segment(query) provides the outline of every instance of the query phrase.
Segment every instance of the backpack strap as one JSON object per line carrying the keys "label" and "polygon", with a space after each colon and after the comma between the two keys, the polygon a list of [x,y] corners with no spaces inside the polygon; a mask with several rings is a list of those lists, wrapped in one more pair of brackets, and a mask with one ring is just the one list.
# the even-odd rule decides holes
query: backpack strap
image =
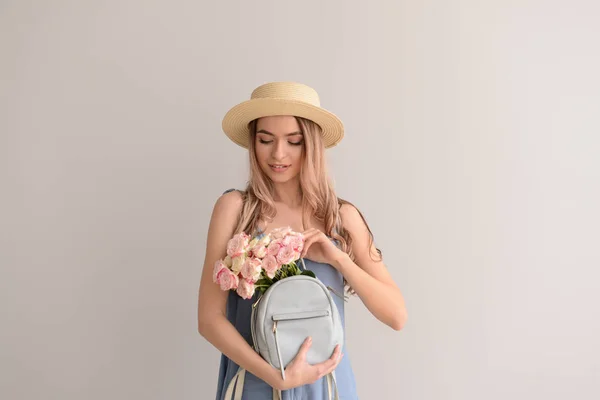
{"label": "backpack strap", "polygon": [[[230,382],[225,393],[224,400],[242,400],[243,389],[245,378],[246,370],[240,367]],[[273,388],[272,391],[272,400],[282,400],[282,395],[280,390]],[[235,388],[235,393],[233,392]]]}
{"label": "backpack strap", "polygon": [[[241,368],[239,368],[235,375],[231,380],[227,388],[225,395],[224,400],[241,400],[242,396],[244,383],[246,370]],[[235,398],[233,391],[235,386]]]}
{"label": "backpack strap", "polygon": [[305,272],[307,269],[305,265],[304,258],[302,258],[300,259],[302,266],[302,268]]}
{"label": "backpack strap", "polygon": [[332,371],[331,373],[326,376],[327,380],[328,390],[328,396],[329,400],[333,399],[332,398],[332,386],[335,391],[335,393],[334,400],[339,400],[339,392],[335,375],[335,371]]}
{"label": "backpack strap", "polygon": [[[225,395],[224,400],[242,400],[243,389],[245,378],[246,370],[240,367],[228,385]],[[339,393],[334,370],[326,376],[328,391],[328,399],[332,400],[332,395],[335,393],[333,400],[339,400]],[[272,390],[272,400],[282,400],[282,392],[274,388]]]}
{"label": "backpack strap", "polygon": [[285,372],[282,360],[279,343],[278,336],[276,328],[277,321],[274,321],[274,326],[273,330],[275,338],[275,342],[278,360],[280,365],[280,369],[283,381],[284,379],[285,381]]}

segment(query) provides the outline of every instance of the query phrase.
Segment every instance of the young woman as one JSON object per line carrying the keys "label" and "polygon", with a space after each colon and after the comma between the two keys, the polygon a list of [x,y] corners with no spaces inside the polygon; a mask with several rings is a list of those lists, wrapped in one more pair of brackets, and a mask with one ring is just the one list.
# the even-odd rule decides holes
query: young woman
{"label": "young woman", "polygon": [[343,124],[335,115],[320,107],[319,97],[315,90],[305,85],[291,82],[271,82],[256,88],[250,99],[232,108],[223,119],[223,130],[231,140],[249,150],[250,172],[248,184],[244,191],[229,189],[216,200],[209,225],[205,261],[199,290],[198,319],[198,332],[222,353],[216,399],[222,400],[230,382],[240,366],[246,370],[242,400],[270,400],[281,390],[282,400],[318,400],[330,398],[324,376],[335,370],[340,399],[346,400],[357,399],[356,388],[350,361],[343,348],[336,348],[330,359],[318,365],[309,365],[306,361],[306,354],[311,344],[308,337],[296,357],[286,368],[286,380],[282,379],[280,371],[272,367],[253,350],[250,328],[251,306],[256,299],[245,300],[233,291],[224,292],[212,280],[213,264],[226,255],[227,242],[234,234],[244,231],[253,237],[271,232],[275,228],[287,226],[305,235],[305,245],[302,255],[308,268],[333,291],[335,303],[344,322],[344,290],[357,295],[375,317],[395,330],[401,330],[407,319],[403,296],[386,269],[381,252],[374,245],[372,233],[361,213],[350,203],[337,197],[327,173],[324,150],[338,144],[343,137]]}

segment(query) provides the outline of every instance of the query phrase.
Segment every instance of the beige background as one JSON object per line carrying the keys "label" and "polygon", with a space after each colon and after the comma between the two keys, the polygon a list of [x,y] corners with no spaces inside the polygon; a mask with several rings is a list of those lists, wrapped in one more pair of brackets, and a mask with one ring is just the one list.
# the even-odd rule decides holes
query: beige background
{"label": "beige background", "polygon": [[346,1],[259,2],[145,1],[0,1],[0,158],[1,162],[0,399],[213,399],[220,354],[196,332],[196,301],[208,222],[215,199],[227,188],[245,186],[248,156],[221,133],[219,124],[228,107],[246,98],[255,86],[270,80],[296,80],[317,88],[324,106],[340,115],[348,131],[343,143],[327,152],[339,195],[355,203],[365,214],[392,273],[406,297],[410,318],[405,329],[397,333],[377,322],[357,298],[348,303],[347,342],[362,399],[596,399],[600,397],[599,287],[600,195],[599,118],[600,101],[599,4],[595,1]]}

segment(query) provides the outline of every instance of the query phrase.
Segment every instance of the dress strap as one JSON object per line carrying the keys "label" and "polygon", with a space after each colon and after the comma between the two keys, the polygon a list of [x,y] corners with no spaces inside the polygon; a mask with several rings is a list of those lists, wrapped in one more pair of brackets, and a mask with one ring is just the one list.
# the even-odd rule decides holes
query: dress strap
{"label": "dress strap", "polygon": [[225,194],[233,191],[237,189],[234,188],[231,188],[227,190],[222,194]]}
{"label": "dress strap", "polygon": [[254,230],[254,231],[251,236],[252,238],[256,237],[261,238],[264,236],[264,232],[263,231],[260,227],[261,226],[257,226]]}

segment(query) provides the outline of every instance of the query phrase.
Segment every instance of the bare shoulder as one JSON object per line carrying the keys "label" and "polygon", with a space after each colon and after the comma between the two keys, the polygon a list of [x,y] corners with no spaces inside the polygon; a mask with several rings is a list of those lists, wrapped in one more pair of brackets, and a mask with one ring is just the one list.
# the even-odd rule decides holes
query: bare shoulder
{"label": "bare shoulder", "polygon": [[223,243],[230,239],[233,235],[237,221],[241,213],[243,206],[243,196],[239,191],[235,190],[223,194],[217,198],[213,208],[208,233],[208,245],[216,245],[217,249],[221,247]]}
{"label": "bare shoulder", "polygon": [[[352,203],[346,202],[341,205],[340,210],[340,216],[343,226],[351,235],[355,244],[353,248],[356,254],[363,252],[360,250],[367,249],[371,238],[371,233],[363,215]],[[358,244],[362,248],[356,249],[356,248]]]}
{"label": "bare shoulder", "polygon": [[340,215],[344,228],[351,232],[351,233],[364,227],[366,230],[366,225],[359,211],[353,204],[346,202],[341,205],[340,210]]}
{"label": "bare shoulder", "polygon": [[340,208],[340,216],[343,226],[348,232],[352,238],[352,250],[356,259],[356,263],[362,268],[370,272],[372,272],[382,266],[383,263],[379,256],[372,234],[365,218],[355,205],[345,201]]}
{"label": "bare shoulder", "polygon": [[207,233],[205,258],[201,278],[198,305],[198,313],[199,331],[208,322],[212,320],[215,313],[225,314],[227,293],[220,290],[218,286],[213,283],[212,273],[215,262],[226,255],[227,244],[233,235],[236,226],[243,207],[243,196],[239,191],[235,190],[223,194],[218,197],[214,204]]}
{"label": "bare shoulder", "polygon": [[228,214],[232,214],[237,211],[238,215],[241,210],[243,206],[243,197],[241,192],[237,190],[233,190],[225,193],[218,197],[215,203],[213,210],[213,214],[216,213],[220,214],[223,213]]}

